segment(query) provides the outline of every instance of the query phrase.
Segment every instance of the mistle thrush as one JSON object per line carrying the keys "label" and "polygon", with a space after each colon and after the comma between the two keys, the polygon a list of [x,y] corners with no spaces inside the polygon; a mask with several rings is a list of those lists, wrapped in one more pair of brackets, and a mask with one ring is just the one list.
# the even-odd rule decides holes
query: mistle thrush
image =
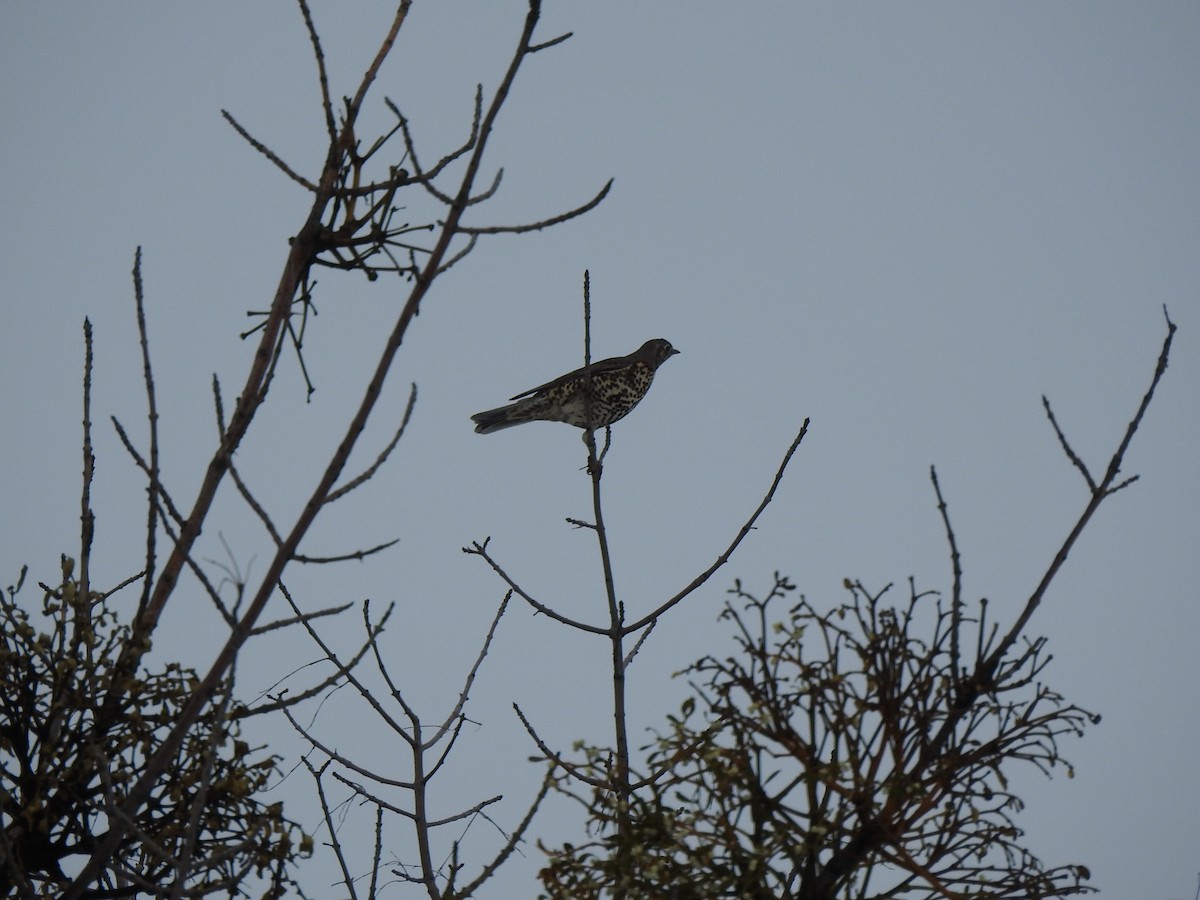
{"label": "mistle thrush", "polygon": [[[643,398],[650,386],[657,368],[671,356],[679,352],[664,339],[651,339],[629,356],[606,359],[592,364],[590,368],[592,392],[590,407],[592,429],[608,426],[626,416]],[[530,421],[540,420],[565,422],[580,428],[587,428],[589,415],[587,399],[588,369],[581,368],[511,398],[516,403],[472,415],[476,432],[485,434]]]}

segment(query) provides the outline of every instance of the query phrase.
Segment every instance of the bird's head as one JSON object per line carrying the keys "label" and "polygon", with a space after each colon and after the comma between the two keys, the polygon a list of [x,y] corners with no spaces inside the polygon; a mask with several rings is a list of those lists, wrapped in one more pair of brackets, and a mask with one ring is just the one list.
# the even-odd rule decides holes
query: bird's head
{"label": "bird's head", "polygon": [[644,361],[653,368],[656,369],[671,356],[680,353],[666,339],[651,339],[641,346],[635,355]]}

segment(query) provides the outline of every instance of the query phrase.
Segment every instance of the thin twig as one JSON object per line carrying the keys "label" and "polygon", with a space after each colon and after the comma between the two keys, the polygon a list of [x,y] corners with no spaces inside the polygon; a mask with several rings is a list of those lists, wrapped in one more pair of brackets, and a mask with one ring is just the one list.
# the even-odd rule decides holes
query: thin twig
{"label": "thin twig", "polygon": [[83,387],[82,436],[82,487],[80,503],[81,531],[80,535],[79,592],[85,598],[90,595],[90,558],[94,536],[95,516],[90,507],[91,488],[94,476],[95,464],[91,434],[91,387],[94,361],[92,328],[89,318],[84,319],[85,354]]}
{"label": "thin twig", "polygon": [[141,266],[141,246],[136,249],[133,272],[136,318],[143,364],[143,374],[146,394],[149,431],[149,457],[147,469],[147,485],[148,499],[146,533],[146,560],[144,570],[147,574],[139,609],[148,602],[155,570],[158,505],[160,486],[158,419],[155,388],[149,352],[149,345],[145,314],[144,296]]}
{"label": "thin twig", "polygon": [[255,627],[251,635],[255,636],[289,627],[303,622],[340,614],[353,606],[350,602],[342,605],[327,608],[286,618]]}
{"label": "thin twig", "polygon": [[1113,488],[1126,452],[1165,372],[1176,327],[1163,308],[1168,329],[1150,385],[1110,461],[1104,478],[1090,490],[1089,501],[1066,537],[1014,623],[1002,639],[996,642],[989,655],[979,659],[968,680],[960,686],[956,703],[935,734],[921,750],[919,765],[925,765],[938,754],[957,729],[964,716],[973,708],[978,697],[993,689],[1004,660],[1023,633],[1030,619],[1041,603],[1054,579],[1064,564],[1070,551],[1102,503],[1114,491],[1127,485],[1126,481]]}
{"label": "thin twig", "polygon": [[806,418],[796,436],[783,457],[771,484],[759,505],[743,525],[728,547],[717,558],[712,565],[681,590],[650,613],[630,624],[624,626],[625,633],[631,633],[641,629],[676,605],[704,584],[721,567],[727,562],[736,549],[754,527],[757,520],[772,500],[787,467],[806,434],[809,426],[809,419]]}
{"label": "thin twig", "polygon": [[311,765],[305,755],[302,761],[314,779],[323,815],[330,837],[330,846],[333,850],[343,877],[343,882],[352,900],[356,900],[357,896],[354,886],[354,880],[351,876],[346,858],[337,834],[332,812],[325,793],[322,777],[330,764],[328,760],[318,769]]}
{"label": "thin twig", "polygon": [[[301,619],[301,623],[311,638],[325,654],[327,659],[336,667],[338,675],[345,678],[359,693],[374,710],[381,719],[407,742],[413,741],[404,729],[383,707],[375,696],[356,676],[351,665],[342,662],[307,619]],[[300,611],[286,586],[281,583],[279,587],[282,594],[298,616]]]}
{"label": "thin twig", "polygon": [[624,659],[624,666],[627,668],[636,656],[645,642],[657,626],[659,620],[654,620],[639,637]]}
{"label": "thin twig", "polygon": [[527,52],[531,55],[557,45],[569,39],[573,36],[573,32],[568,32],[559,36],[529,47]]}
{"label": "thin twig", "polygon": [[608,628],[588,624],[565,616],[548,606],[536,600],[514,581],[487,551],[488,539],[481,543],[476,541],[469,547],[463,547],[462,551],[467,554],[480,556],[507,585],[516,594],[538,612],[561,623],[585,632],[596,634],[608,634]]}
{"label": "thin twig", "polygon": [[302,14],[313,48],[313,53],[318,69],[319,82],[322,100],[322,108],[325,120],[328,137],[331,143],[335,142],[337,137],[337,129],[329,87],[328,77],[325,64],[325,58],[319,36],[315,28],[310,9],[307,0],[298,0]]}
{"label": "thin twig", "polygon": [[223,117],[247,143],[264,156],[292,180],[311,192],[315,193],[319,192],[319,187],[295,171],[267,146],[252,136],[228,111],[223,109],[221,113]]}
{"label": "thin twig", "polygon": [[448,729],[451,723],[462,715],[476,677],[481,666],[489,650],[500,622],[507,609],[512,592],[508,591],[498,607],[474,662],[466,677],[457,702],[448,714],[442,725],[430,740],[431,744],[436,743]]}
{"label": "thin twig", "polygon": [[400,539],[396,538],[374,546],[342,554],[330,556],[312,556],[296,553],[291,556],[292,561],[308,564],[324,564],[348,561],[358,561],[387,549],[397,544]]}
{"label": "thin twig", "polygon": [[1090,490],[1095,491],[1097,486],[1086,466],[1080,458],[1073,450],[1059,425],[1046,396],[1042,395],[1042,403],[1047,416],[1056,434],[1063,451],[1071,462],[1082,474]]}
{"label": "thin twig", "polygon": [[456,230],[460,233],[474,235],[497,234],[520,234],[539,230],[568,221],[581,215],[595,208],[605,199],[613,184],[611,178],[592,199],[583,204],[568,211],[536,222],[518,225],[468,226],[458,226]]}
{"label": "thin twig", "polygon": [[[333,761],[377,783],[407,790],[414,790],[415,782],[387,777],[359,765],[313,735],[311,731],[297,721],[288,705],[279,703],[277,707],[297,732],[316,749]],[[333,777],[338,777],[335,772]]]}
{"label": "thin twig", "polygon": [[414,410],[417,397],[417,385],[412,383],[409,398],[401,421],[392,439],[370,466],[360,474],[342,486],[330,492],[325,501],[326,505],[331,504],[370,479],[385,462],[403,435],[408,425]]}
{"label": "thin twig", "polygon": [[477,877],[459,891],[457,897],[474,897],[481,886],[492,877],[499,868],[517,848],[553,783],[554,765],[549,766],[541,787],[521,821],[496,856],[483,867]]}
{"label": "thin twig", "polygon": [[[115,416],[110,419],[118,436],[126,450],[139,468],[149,478],[152,470],[148,461],[136,450],[119,420]],[[184,521],[183,516],[160,482],[156,491],[158,498],[166,508],[159,511],[158,515],[162,516],[164,512],[180,527]]]}
{"label": "thin twig", "polygon": [[569,762],[561,755],[550,749],[540,737],[518,705],[514,702],[513,707],[521,722],[532,739],[546,758],[554,764],[561,767],[574,778],[593,787],[605,788],[610,786],[609,781],[605,779],[597,779],[587,775],[581,768]]}
{"label": "thin twig", "polygon": [[937,500],[937,507],[941,516],[949,545],[953,580],[951,603],[951,628],[950,632],[951,648],[951,665],[952,677],[957,679],[960,674],[960,653],[959,640],[962,618],[962,576],[961,559],[955,535],[948,514],[948,508],[941,491],[935,467],[931,466],[930,475]]}

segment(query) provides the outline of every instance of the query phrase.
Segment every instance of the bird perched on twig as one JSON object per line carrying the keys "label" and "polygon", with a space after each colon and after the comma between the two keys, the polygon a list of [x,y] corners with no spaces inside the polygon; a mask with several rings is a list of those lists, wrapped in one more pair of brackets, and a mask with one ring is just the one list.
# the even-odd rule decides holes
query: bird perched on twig
{"label": "bird perched on twig", "polygon": [[485,434],[530,421],[540,420],[565,422],[580,428],[588,428],[588,379],[590,373],[591,387],[590,422],[592,430],[610,425],[627,415],[641,400],[649,389],[657,368],[671,356],[679,352],[665,339],[651,339],[629,356],[609,358],[571,372],[540,386],[510,397],[516,403],[475,414],[471,418],[476,424],[476,432]]}

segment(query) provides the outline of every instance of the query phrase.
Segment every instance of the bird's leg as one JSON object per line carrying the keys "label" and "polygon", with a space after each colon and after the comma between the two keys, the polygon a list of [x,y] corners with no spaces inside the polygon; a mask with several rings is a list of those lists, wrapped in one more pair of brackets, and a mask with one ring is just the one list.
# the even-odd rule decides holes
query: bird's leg
{"label": "bird's leg", "polygon": [[[601,459],[604,453],[597,455],[594,437],[594,433],[585,429],[583,435],[583,439],[588,451],[588,460],[585,468],[589,475],[595,477],[599,477],[602,471]],[[607,452],[607,442],[605,449]]]}
{"label": "bird's leg", "polygon": [[597,458],[598,462],[602,462],[610,447],[611,443],[611,426],[605,426],[605,440],[603,449],[599,454]]}

